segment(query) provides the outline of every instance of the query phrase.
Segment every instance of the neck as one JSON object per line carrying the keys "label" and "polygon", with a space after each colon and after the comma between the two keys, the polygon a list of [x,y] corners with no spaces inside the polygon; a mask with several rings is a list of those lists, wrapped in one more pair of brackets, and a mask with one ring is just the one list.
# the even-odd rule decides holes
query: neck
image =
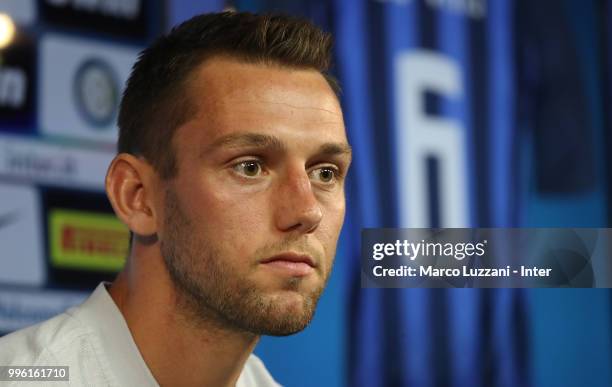
{"label": "neck", "polygon": [[199,311],[189,310],[189,304],[181,301],[183,297],[178,292],[167,273],[162,257],[147,257],[142,264],[135,264],[139,251],[147,248],[135,246],[133,254],[125,268],[113,284],[109,292],[125,319],[136,344],[144,360],[155,378],[160,385],[195,386],[207,385],[222,386],[234,386],[249,356],[252,352],[258,340],[258,336],[222,326],[216,319],[200,315]]}

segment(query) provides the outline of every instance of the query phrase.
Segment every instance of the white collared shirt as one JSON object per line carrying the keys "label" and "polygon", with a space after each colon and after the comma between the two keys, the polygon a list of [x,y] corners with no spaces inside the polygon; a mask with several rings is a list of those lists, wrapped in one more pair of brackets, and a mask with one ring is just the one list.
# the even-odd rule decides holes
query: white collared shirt
{"label": "white collared shirt", "polygon": [[[0,366],[69,366],[69,382],[48,382],[54,386],[111,386],[115,387],[148,386],[159,386],[141,355],[132,337],[126,322],[102,282],[84,303],[40,324],[15,332],[0,338]],[[235,387],[278,387],[260,359],[251,354],[246,363]],[[42,386],[41,382],[16,382],[15,386]]]}

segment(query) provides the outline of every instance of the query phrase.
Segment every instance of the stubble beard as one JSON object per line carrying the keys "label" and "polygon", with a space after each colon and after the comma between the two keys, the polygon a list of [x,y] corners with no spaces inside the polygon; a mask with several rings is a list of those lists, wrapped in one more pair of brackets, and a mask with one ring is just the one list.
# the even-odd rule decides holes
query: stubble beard
{"label": "stubble beard", "polygon": [[[224,257],[216,243],[196,234],[190,220],[181,209],[176,193],[170,187],[166,192],[164,219],[165,234],[161,241],[161,252],[167,269],[177,295],[176,304],[179,310],[187,320],[197,325],[203,324],[212,325],[221,330],[229,330],[258,335],[284,336],[296,333],[304,329],[312,320],[318,300],[328,279],[329,270],[321,274],[324,279],[318,287],[307,292],[299,292],[301,303],[297,308],[294,303],[288,306],[283,294],[267,294],[248,278],[238,278],[229,266],[223,265]],[[291,291],[294,300],[303,279],[293,277],[287,279],[282,290]],[[295,242],[286,241],[280,246],[268,246],[261,250],[267,251],[274,250],[281,251]],[[248,266],[254,263],[244,262]]]}

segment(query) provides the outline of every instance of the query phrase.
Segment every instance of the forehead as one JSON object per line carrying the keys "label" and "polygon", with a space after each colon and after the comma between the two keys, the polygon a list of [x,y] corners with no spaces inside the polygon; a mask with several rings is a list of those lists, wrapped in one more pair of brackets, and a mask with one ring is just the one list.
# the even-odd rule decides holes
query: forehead
{"label": "forehead", "polygon": [[207,60],[193,72],[189,80],[187,93],[196,113],[193,118],[179,130],[178,137],[189,138],[190,142],[197,139],[200,144],[212,142],[221,137],[242,132],[259,132],[297,140],[310,141],[315,139],[346,142],[342,113],[337,97],[323,76],[315,70],[307,69],[295,69],[272,65],[244,63],[234,59],[220,57]]}

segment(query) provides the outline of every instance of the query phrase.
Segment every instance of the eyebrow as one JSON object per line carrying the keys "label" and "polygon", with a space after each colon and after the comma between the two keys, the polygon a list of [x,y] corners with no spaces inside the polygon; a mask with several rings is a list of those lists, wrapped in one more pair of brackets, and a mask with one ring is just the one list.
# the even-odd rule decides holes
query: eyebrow
{"label": "eyebrow", "polygon": [[[204,156],[214,149],[222,147],[233,148],[258,148],[271,149],[279,152],[286,151],[287,147],[281,140],[274,136],[256,133],[243,133],[239,134],[229,134],[218,139],[208,146],[202,153]],[[321,145],[318,150],[318,154],[330,156],[341,155],[346,155],[350,157],[352,154],[352,149],[348,143],[340,142],[329,142]]]}
{"label": "eyebrow", "polygon": [[211,150],[219,147],[236,148],[254,147],[259,148],[271,148],[275,150],[282,151],[286,149],[285,145],[276,137],[268,135],[255,133],[244,133],[240,134],[232,134],[221,137],[208,146],[206,150]]}
{"label": "eyebrow", "polygon": [[345,155],[350,157],[352,154],[352,149],[348,143],[326,143],[321,145],[317,153],[324,155],[330,156],[341,155]]}

